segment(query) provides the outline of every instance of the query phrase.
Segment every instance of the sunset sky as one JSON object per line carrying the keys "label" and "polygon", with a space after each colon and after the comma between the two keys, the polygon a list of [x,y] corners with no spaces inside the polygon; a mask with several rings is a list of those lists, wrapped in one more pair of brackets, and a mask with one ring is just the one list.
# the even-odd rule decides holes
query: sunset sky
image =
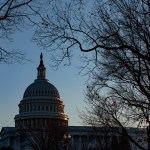
{"label": "sunset sky", "polygon": [[25,89],[36,79],[37,73],[36,67],[38,67],[40,60],[40,53],[43,52],[44,62],[46,69],[46,76],[49,81],[50,82],[55,85],[59,92],[62,100],[64,101],[65,107],[65,112],[69,117],[69,125],[81,125],[81,121],[79,118],[79,114],[78,109],[83,111],[84,103],[83,104],[84,96],[84,91],[86,87],[85,82],[87,78],[84,76],[79,75],[79,59],[74,59],[71,66],[66,66],[65,67],[63,63],[55,72],[50,66],[50,53],[39,47],[34,43],[32,41],[32,33],[29,29],[24,32],[17,32],[13,37],[13,42],[0,41],[1,46],[14,49],[21,50],[26,53],[27,58],[31,59],[31,61],[27,61],[22,64],[15,63],[13,64],[0,64],[0,130],[1,127],[14,126],[14,119],[15,115],[19,113],[18,105],[23,96]]}

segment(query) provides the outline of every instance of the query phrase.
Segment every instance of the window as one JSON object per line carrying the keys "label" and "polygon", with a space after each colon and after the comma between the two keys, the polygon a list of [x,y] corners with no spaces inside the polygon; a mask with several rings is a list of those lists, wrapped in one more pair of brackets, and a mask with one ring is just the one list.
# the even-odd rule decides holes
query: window
{"label": "window", "polygon": [[44,106],[42,106],[42,111],[44,111]]}
{"label": "window", "polygon": [[30,111],[32,111],[32,104],[30,107]]}
{"label": "window", "polygon": [[36,104],[34,107],[34,111],[36,111]]}
{"label": "window", "polygon": [[48,106],[46,106],[46,111],[48,111]]}

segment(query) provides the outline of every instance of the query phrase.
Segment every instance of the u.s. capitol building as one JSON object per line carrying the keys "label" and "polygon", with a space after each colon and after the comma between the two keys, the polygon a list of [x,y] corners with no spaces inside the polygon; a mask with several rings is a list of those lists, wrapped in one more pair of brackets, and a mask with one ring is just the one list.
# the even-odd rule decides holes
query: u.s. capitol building
{"label": "u.s. capitol building", "polygon": [[[24,93],[23,98],[20,102],[18,106],[19,106],[19,114],[16,115],[14,119],[15,121],[15,127],[2,127],[0,134],[0,148],[5,147],[9,147],[15,150],[28,150],[32,149],[41,150],[60,150],[64,149],[73,150],[98,150],[106,148],[110,150],[114,147],[113,142],[115,140],[119,141],[118,135],[111,134],[112,131],[106,136],[105,128],[96,129],[92,127],[80,126],[68,126],[68,122],[69,120],[68,116],[64,112],[64,104],[60,97],[59,93],[56,87],[52,84],[46,79],[46,69],[43,62],[43,57],[41,53],[40,59],[40,63],[37,69],[37,79],[27,87]],[[138,130],[138,135],[141,134],[141,144],[144,144],[144,135],[145,135],[143,130]],[[138,148],[128,141],[128,147],[125,149],[130,150],[131,147],[136,150]],[[129,132],[139,140],[136,136],[137,130],[135,129],[129,129]]]}

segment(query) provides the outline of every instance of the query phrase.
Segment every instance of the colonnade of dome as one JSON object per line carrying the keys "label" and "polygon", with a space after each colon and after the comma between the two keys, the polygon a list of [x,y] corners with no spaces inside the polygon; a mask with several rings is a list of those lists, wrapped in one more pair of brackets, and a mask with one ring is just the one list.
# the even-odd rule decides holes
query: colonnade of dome
{"label": "colonnade of dome", "polygon": [[32,111],[32,113],[36,112],[40,112],[41,114],[41,112],[46,113],[50,112],[53,113],[51,112],[56,113],[58,112],[59,113],[64,113],[64,109],[63,106],[59,106],[54,104],[47,104],[43,105],[45,104],[39,105],[41,104],[36,104],[32,103],[34,104],[25,104],[27,105],[23,104],[19,107],[19,114],[26,113],[31,113]]}

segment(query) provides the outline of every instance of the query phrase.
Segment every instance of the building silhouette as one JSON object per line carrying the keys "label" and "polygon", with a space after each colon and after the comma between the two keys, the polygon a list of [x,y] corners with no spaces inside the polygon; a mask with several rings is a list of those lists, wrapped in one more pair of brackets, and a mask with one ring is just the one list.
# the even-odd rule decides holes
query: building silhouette
{"label": "building silhouette", "polygon": [[[68,116],[64,112],[64,104],[60,97],[59,93],[56,87],[52,84],[46,79],[46,69],[43,62],[43,56],[41,52],[39,67],[38,65],[37,70],[37,77],[26,89],[24,93],[23,98],[20,102],[18,106],[19,106],[19,114],[16,115],[14,119],[15,121],[15,127],[3,127],[0,133],[0,148],[5,147],[9,147],[15,150],[28,150],[33,149],[32,144],[39,145],[43,146],[42,150],[61,150],[65,149],[72,150],[112,150],[112,147],[120,147],[120,145],[117,146],[116,143],[121,143],[120,139],[120,135],[114,134],[113,131],[110,131],[106,138],[105,134],[106,128],[101,127],[96,129],[92,127],[82,126],[68,126],[68,122],[69,120]],[[138,130],[138,139],[141,134],[141,144],[146,145],[144,142],[145,134],[145,130],[139,129],[130,128],[129,133],[136,138],[137,132]],[[128,145],[127,150],[131,149],[131,147],[137,150],[139,149],[131,143],[126,139]]]}

